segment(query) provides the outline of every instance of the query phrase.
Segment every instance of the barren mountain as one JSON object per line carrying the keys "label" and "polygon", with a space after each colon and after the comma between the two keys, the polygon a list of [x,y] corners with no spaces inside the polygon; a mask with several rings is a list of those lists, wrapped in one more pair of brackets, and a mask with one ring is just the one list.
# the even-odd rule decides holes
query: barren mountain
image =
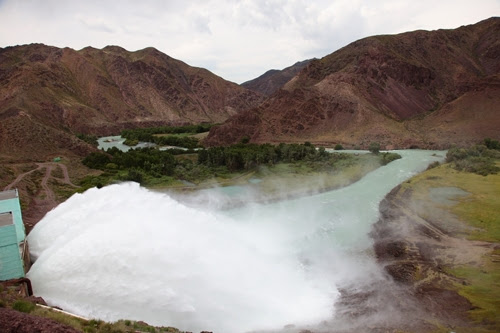
{"label": "barren mountain", "polygon": [[78,154],[91,148],[73,136],[78,133],[102,135],[115,133],[124,128],[209,122],[221,122],[240,111],[258,105],[262,99],[260,95],[225,80],[204,69],[191,67],[152,48],[131,52],[116,46],[108,46],[101,50],[88,47],[78,51],[68,48],[63,49],[37,44],[0,48],[0,155],[16,158],[23,154],[27,159],[62,150]]}
{"label": "barren mountain", "polygon": [[377,141],[387,147],[446,147],[452,144],[462,144],[475,142],[486,137],[500,138],[500,18],[491,18],[476,24],[451,30],[417,31],[394,35],[374,36],[357,41],[319,60],[313,60],[281,89],[272,95],[258,107],[235,115],[220,126],[212,129],[206,142],[210,145],[235,143],[247,136],[254,142],[287,142],[308,141],[327,144],[341,143],[347,146],[366,146],[372,141]]}
{"label": "barren mountain", "polygon": [[259,77],[249,81],[242,83],[241,86],[253,91],[260,93],[266,96],[269,96],[282,87],[291,79],[311,61],[312,59],[299,62],[282,70],[278,70],[274,69],[268,71]]}

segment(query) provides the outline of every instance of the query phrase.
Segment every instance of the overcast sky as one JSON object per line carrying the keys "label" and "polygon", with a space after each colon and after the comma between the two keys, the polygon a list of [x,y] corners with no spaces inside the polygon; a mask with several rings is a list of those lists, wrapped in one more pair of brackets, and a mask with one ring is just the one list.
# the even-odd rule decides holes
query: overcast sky
{"label": "overcast sky", "polygon": [[118,0],[0,0],[0,47],[10,46],[37,42],[60,47],[79,49],[88,46],[99,48],[109,45],[118,45],[132,51],[152,46],[169,55],[193,66],[203,67],[228,80],[239,83],[255,78],[270,69],[281,69],[299,61],[315,57],[320,58],[358,39],[377,34],[391,34],[419,29],[432,30],[442,28],[453,28],[474,23],[492,16],[500,16],[500,0],[287,0]]}

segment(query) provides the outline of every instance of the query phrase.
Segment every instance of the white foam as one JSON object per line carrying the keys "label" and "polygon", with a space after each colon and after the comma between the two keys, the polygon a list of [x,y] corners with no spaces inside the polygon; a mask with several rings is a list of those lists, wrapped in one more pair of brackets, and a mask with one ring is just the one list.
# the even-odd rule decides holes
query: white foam
{"label": "white foam", "polygon": [[268,233],[278,227],[266,228],[264,224],[244,223],[223,215],[187,207],[166,195],[149,191],[132,182],[88,191],[83,194],[77,194],[59,206],[38,223],[29,236],[31,251],[37,259],[28,275],[33,282],[35,294],[44,297],[47,302],[84,316],[112,321],[124,318],[142,320],[151,324],[175,326],[183,330],[213,330],[219,332],[242,332],[255,329],[278,328],[288,324],[314,323],[332,315],[335,288],[326,281],[308,273],[300,261],[288,237],[283,237],[284,232]]}

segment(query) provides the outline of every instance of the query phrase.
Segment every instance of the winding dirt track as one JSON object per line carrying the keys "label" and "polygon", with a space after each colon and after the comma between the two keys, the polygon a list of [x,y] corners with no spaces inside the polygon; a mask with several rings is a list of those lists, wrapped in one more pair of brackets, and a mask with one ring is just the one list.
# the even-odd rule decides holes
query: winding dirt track
{"label": "winding dirt track", "polygon": [[[37,168],[21,174],[11,183],[4,188],[4,190],[9,190],[16,187],[16,185],[22,181],[25,177],[38,170],[46,169],[45,174],[40,183],[41,190],[34,199],[35,209],[36,211],[34,215],[35,217],[40,218],[46,213],[58,205],[55,194],[49,185],[49,181],[53,179],[73,187],[78,187],[71,182],[66,165],[54,162],[48,162],[44,163],[37,163]],[[63,174],[63,178],[55,177],[51,173],[59,167]],[[29,223],[27,224],[31,226],[33,224]]]}

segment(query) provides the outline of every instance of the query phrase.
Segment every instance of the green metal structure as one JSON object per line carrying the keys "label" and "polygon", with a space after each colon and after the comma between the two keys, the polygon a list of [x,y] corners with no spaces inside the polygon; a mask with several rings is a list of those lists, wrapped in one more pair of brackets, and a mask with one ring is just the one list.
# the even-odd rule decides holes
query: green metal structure
{"label": "green metal structure", "polygon": [[23,261],[25,245],[25,228],[22,220],[20,204],[17,190],[0,191],[0,281],[19,278],[25,276],[24,263]]}

